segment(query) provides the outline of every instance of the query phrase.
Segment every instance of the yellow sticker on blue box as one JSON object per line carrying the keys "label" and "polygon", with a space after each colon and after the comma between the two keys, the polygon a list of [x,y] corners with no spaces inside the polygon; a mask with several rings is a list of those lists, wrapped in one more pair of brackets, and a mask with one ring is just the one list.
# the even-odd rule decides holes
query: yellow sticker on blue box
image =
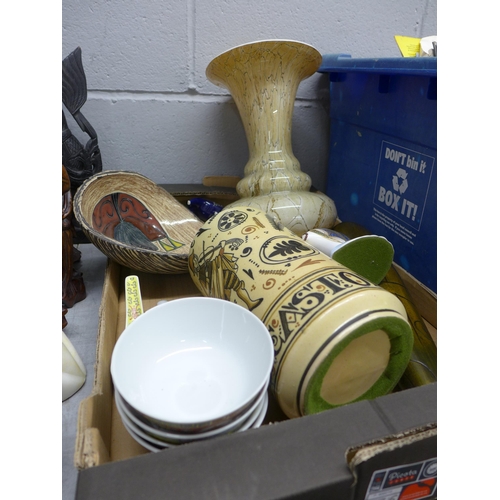
{"label": "yellow sticker on blue box", "polygon": [[416,57],[420,52],[420,44],[421,38],[410,37],[398,35],[395,35],[395,39],[398,46],[403,57]]}

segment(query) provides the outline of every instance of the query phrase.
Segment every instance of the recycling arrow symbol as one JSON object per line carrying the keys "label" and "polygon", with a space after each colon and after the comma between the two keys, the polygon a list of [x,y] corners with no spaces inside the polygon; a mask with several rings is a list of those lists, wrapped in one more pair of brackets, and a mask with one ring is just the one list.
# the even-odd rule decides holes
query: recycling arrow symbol
{"label": "recycling arrow symbol", "polygon": [[407,175],[408,175],[406,170],[402,168],[399,168],[395,175],[393,175],[392,180],[393,190],[402,194],[407,190],[408,186]]}

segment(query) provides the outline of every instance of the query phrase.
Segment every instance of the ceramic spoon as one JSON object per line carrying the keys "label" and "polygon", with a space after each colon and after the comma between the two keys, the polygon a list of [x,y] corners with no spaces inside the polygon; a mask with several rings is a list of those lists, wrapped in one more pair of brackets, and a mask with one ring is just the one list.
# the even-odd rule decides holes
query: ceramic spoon
{"label": "ceramic spoon", "polygon": [[125,327],[127,327],[139,316],[144,312],[142,303],[142,299],[139,280],[138,276],[132,275],[126,277],[125,282],[125,290],[126,312],[126,320]]}
{"label": "ceramic spoon", "polygon": [[[139,278],[134,275],[126,277],[125,284],[126,317],[125,327],[127,327],[140,315],[144,312],[140,287]],[[167,302],[166,300],[158,300],[157,305]]]}

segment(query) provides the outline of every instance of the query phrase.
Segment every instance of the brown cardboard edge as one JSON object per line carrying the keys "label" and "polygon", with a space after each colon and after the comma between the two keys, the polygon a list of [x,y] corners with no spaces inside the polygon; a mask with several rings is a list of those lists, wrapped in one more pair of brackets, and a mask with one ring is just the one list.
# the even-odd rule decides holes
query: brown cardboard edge
{"label": "brown cardboard edge", "polygon": [[205,176],[203,179],[203,185],[208,186],[225,187],[236,188],[236,186],[242,177],[236,176],[212,175],[214,176]]}
{"label": "brown cardboard edge", "polygon": [[[91,395],[81,401],[78,412],[77,427],[77,434],[75,446],[74,463],[75,467],[79,469],[99,465],[110,460],[109,447],[110,441],[112,406],[110,395],[111,391],[111,384],[108,376],[110,359],[109,353],[115,341],[105,334],[107,326],[116,322],[118,298],[118,278],[120,274],[120,266],[108,258],[105,274],[101,303],[99,310],[98,335],[96,345],[96,360],[94,368],[94,383]],[[100,433],[104,429],[104,436]]]}
{"label": "brown cardboard edge", "polygon": [[410,429],[404,432],[387,436],[381,439],[370,441],[354,447],[349,447],[346,451],[346,461],[352,470],[361,463],[370,459],[383,452],[389,451],[409,445],[417,441],[423,440],[433,436],[437,436],[437,423],[433,422],[421,427]]}
{"label": "brown cardboard edge", "polygon": [[437,329],[437,295],[396,263],[393,264],[407,289],[417,309],[425,320],[435,329]]}

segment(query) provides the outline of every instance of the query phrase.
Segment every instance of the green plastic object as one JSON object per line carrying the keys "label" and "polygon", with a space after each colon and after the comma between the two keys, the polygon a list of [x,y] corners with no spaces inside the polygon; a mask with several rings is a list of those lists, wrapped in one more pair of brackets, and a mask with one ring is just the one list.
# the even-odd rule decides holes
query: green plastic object
{"label": "green plastic object", "polygon": [[315,229],[306,233],[303,237],[303,239],[322,252],[326,254],[336,261],[352,270],[363,277],[375,284],[379,284],[384,278],[391,267],[394,255],[394,249],[392,245],[385,237],[374,235],[365,235],[350,239],[342,234],[330,229]]}

